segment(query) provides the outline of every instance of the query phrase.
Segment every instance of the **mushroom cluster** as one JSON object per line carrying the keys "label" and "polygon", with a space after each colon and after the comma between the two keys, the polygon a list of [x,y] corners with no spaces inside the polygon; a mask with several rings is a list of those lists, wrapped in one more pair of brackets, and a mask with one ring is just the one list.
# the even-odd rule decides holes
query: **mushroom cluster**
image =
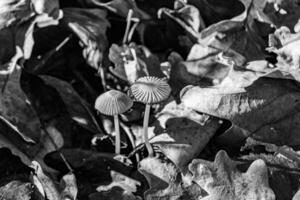
{"label": "mushroom cluster", "polygon": [[[141,78],[140,78],[133,83],[130,88],[129,91],[134,98],[134,100],[145,104],[145,109],[143,125],[144,139],[145,145],[147,149],[149,156],[152,157],[154,153],[149,141],[148,134],[148,127],[150,112],[151,105],[159,103],[167,99],[171,93],[171,89],[169,85],[163,80],[159,78],[150,76],[146,76]],[[119,120],[118,115],[123,113],[132,107],[133,103],[129,96],[123,93],[116,90],[111,90],[102,94],[96,99],[95,106],[96,110],[105,115],[114,116],[114,122],[116,134],[116,142],[115,153],[120,155],[120,139]]]}

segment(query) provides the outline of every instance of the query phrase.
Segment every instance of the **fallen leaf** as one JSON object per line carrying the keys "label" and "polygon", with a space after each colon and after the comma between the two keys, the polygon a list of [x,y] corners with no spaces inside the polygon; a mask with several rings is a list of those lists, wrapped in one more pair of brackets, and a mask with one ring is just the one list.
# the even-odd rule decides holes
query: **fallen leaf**
{"label": "fallen leaf", "polygon": [[150,186],[150,189],[146,191],[144,195],[146,200],[157,199],[161,199],[159,200],[166,199],[195,199],[193,200],[199,199],[204,195],[203,191],[200,187],[193,183],[187,182],[183,179],[181,174],[178,169],[170,160],[157,157],[149,158],[143,159],[140,163],[139,171],[145,176]]}
{"label": "fallen leaf", "polygon": [[96,120],[92,114],[93,113],[88,104],[84,99],[82,99],[72,86],[72,85],[65,81],[49,76],[41,76],[41,77],[45,83],[45,84],[50,85],[56,89],[58,91],[64,102],[67,107],[69,113],[73,120],[80,125],[85,128],[96,134],[100,134],[102,131],[96,121]]}
{"label": "fallen leaf", "polygon": [[297,132],[292,130],[298,130],[299,123],[297,123],[300,114],[297,111],[299,95],[299,86],[291,80],[262,78],[256,81],[250,86],[242,90],[240,89],[232,90],[232,88],[209,88],[193,87],[187,88],[182,93],[181,99],[184,104],[185,105],[199,112],[205,113],[213,116],[229,120],[234,124],[248,132],[246,136],[250,136],[258,140],[281,145],[297,145],[299,144]]}
{"label": "fallen leaf", "polygon": [[122,80],[126,81],[130,84],[134,83],[138,78],[145,76],[155,76],[160,78],[164,77],[164,76],[160,68],[160,63],[157,57],[150,52],[147,48],[141,45],[137,45],[134,43],[127,45],[119,46],[115,44],[112,45],[109,52],[109,59],[114,63],[115,67],[110,71],[115,75]]}
{"label": "fallen leaf", "polygon": [[221,151],[217,154],[214,162],[210,162],[203,160],[196,159],[189,165],[189,169],[193,176],[193,181],[195,182],[208,193],[208,196],[201,199],[210,200],[226,199],[230,200],[239,199],[257,199],[274,200],[275,198],[274,192],[272,190],[269,186],[268,181],[268,170],[266,165],[263,160],[257,160],[253,162],[245,173],[242,173],[237,170],[236,165],[228,156],[225,151]]}
{"label": "fallen leaf", "polygon": [[270,1],[265,1],[265,5],[263,9],[263,11],[277,27],[286,26],[290,28],[292,30],[300,17],[300,15],[298,11],[300,7],[299,6],[299,2],[296,0],[284,0],[286,1],[278,0],[272,0]]}
{"label": "fallen leaf", "polygon": [[0,188],[0,195],[1,199],[8,200],[14,200],[18,199],[27,200],[31,200],[32,196],[31,196],[33,192],[33,188],[31,183],[27,183],[19,181],[12,181],[7,184],[1,187]]}
{"label": "fallen leaf", "polygon": [[84,4],[89,6],[105,8],[110,11],[122,17],[126,18],[130,9],[133,10],[133,17],[136,18],[144,20],[150,19],[150,16],[145,12],[137,7],[136,2],[131,0],[112,0],[105,3],[93,0],[83,0],[85,1]]}
{"label": "fallen leaf", "polygon": [[278,29],[277,29],[274,34],[271,35],[272,40],[275,40],[276,43],[272,45],[274,46],[269,47],[269,51],[273,52],[278,55],[277,56],[277,60],[276,67],[277,74],[271,74],[271,77],[278,78],[283,78],[294,79],[298,81],[300,81],[300,52],[298,48],[298,47],[300,43],[300,34],[298,33],[293,34],[290,31],[287,27],[282,27]]}
{"label": "fallen leaf", "polygon": [[64,18],[60,21],[64,27],[68,27],[71,31],[75,33],[82,43],[84,48],[83,55],[89,65],[96,69],[99,68],[103,58],[103,53],[107,46],[106,29],[111,25],[106,19],[107,12],[105,10],[97,9],[93,9],[69,8],[64,8]]}
{"label": "fallen leaf", "polygon": [[188,108],[181,104],[176,104],[176,102],[172,101],[165,106],[162,111],[157,114],[157,120],[154,125],[155,127],[154,131],[156,135],[150,141],[153,145],[158,146],[161,152],[167,157],[182,171],[186,171],[187,164],[199,154],[208,143],[215,134],[218,128],[220,127],[219,120],[215,118],[210,118],[204,115],[202,115]]}
{"label": "fallen leaf", "polygon": [[[1,103],[0,112],[1,117],[5,119],[16,127],[16,129],[27,137],[31,138],[35,142],[39,140],[41,131],[40,130],[40,122],[35,112],[28,102],[26,96],[23,92],[20,85],[21,68],[17,68],[14,72],[10,77],[6,86],[5,92],[0,94],[0,99]],[[1,75],[0,84],[0,88],[3,88],[5,83],[6,75]]]}
{"label": "fallen leaf", "polygon": [[71,172],[69,172],[69,173],[63,176],[61,180],[61,184],[62,191],[60,196],[62,200],[75,200],[77,199],[77,195],[78,191],[77,183],[75,175]]}
{"label": "fallen leaf", "polygon": [[58,190],[57,186],[54,182],[49,176],[45,174],[40,164],[36,161],[32,161],[31,167],[34,171],[34,175],[37,179],[43,188],[46,198],[50,200],[60,200],[60,194]]}

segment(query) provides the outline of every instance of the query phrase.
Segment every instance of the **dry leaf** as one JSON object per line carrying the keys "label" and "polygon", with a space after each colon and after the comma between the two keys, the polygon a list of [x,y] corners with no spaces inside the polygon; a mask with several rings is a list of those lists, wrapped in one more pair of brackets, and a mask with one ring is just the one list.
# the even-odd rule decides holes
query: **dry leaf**
{"label": "dry leaf", "polygon": [[71,172],[69,172],[69,173],[63,176],[61,180],[61,184],[62,191],[60,195],[61,200],[75,200],[77,199],[77,195],[78,191],[77,183],[75,175]]}
{"label": "dry leaf", "polygon": [[1,187],[0,188],[0,198],[4,200],[15,200],[19,199],[26,200],[31,200],[32,196],[31,196],[33,192],[33,188],[31,183],[25,183],[18,181],[13,181]]}
{"label": "dry leaf", "polygon": [[59,93],[63,100],[66,105],[72,119],[78,123],[78,124],[96,134],[100,134],[102,132],[98,125],[93,117],[92,112],[90,108],[86,102],[82,99],[72,86],[72,85],[65,81],[49,76],[40,76],[47,85],[50,85],[56,89]]}
{"label": "dry leaf", "polygon": [[197,185],[188,180],[190,178],[184,179],[178,169],[170,160],[157,157],[149,158],[151,157],[141,160],[139,170],[146,178],[149,184],[150,189],[146,191],[144,195],[146,200],[156,199],[160,200],[167,199],[173,200],[186,199],[195,200],[199,199],[204,196],[203,190]]}
{"label": "dry leaf", "polygon": [[219,120],[215,118],[207,118],[207,116],[198,113],[188,108],[181,104],[177,105],[175,101],[172,101],[165,106],[164,109],[157,114],[157,121],[154,125],[156,126],[154,131],[156,135],[150,142],[154,145],[159,147],[160,151],[174,163],[180,170],[185,171],[188,163],[200,153],[210,140],[215,134],[218,128],[220,127]]}
{"label": "dry leaf", "polygon": [[157,57],[150,52],[147,48],[141,45],[137,45],[134,42],[128,45],[119,46],[113,43],[109,52],[109,59],[114,63],[115,67],[111,71],[114,75],[123,80],[131,84],[135,82],[139,78],[143,76],[156,76],[160,78],[164,77],[164,76],[160,68],[160,63]]}
{"label": "dry leaf", "polygon": [[272,190],[269,186],[268,181],[268,170],[266,165],[263,160],[257,160],[253,162],[245,173],[242,173],[237,170],[236,165],[228,156],[225,151],[221,151],[217,154],[214,162],[210,162],[203,160],[195,160],[189,165],[189,169],[193,175],[193,181],[195,182],[208,193],[208,196],[200,199],[211,200],[218,200],[225,199],[232,200],[239,199],[243,200],[250,199],[275,200],[275,196]]}
{"label": "dry leaf", "polygon": [[40,164],[36,161],[32,161],[31,168],[33,168],[34,172],[34,175],[39,184],[43,187],[44,193],[48,200],[60,200],[60,194],[58,190],[57,186],[54,182],[49,176],[45,174]]}
{"label": "dry leaf", "polygon": [[106,19],[107,11],[98,9],[93,9],[69,8],[64,8],[64,17],[61,22],[63,26],[68,27],[71,31],[75,33],[82,43],[84,48],[83,55],[89,65],[96,69],[98,69],[102,63],[103,55],[102,55],[105,50],[107,46],[106,29],[111,25]]}
{"label": "dry leaf", "polygon": [[288,80],[280,79],[260,78],[244,90],[238,89],[232,90],[232,88],[207,88],[193,87],[187,88],[182,93],[181,99],[184,104],[185,105],[199,112],[205,113],[213,116],[229,120],[234,124],[247,131],[249,136],[250,135],[258,140],[281,145],[298,145],[300,141],[297,131],[299,125],[298,120],[300,116],[297,110],[299,103],[299,86],[295,83]]}

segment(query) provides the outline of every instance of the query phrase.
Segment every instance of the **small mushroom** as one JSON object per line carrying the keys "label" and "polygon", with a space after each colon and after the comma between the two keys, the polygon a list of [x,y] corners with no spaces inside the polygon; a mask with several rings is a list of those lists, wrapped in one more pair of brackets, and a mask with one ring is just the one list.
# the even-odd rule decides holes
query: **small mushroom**
{"label": "small mushroom", "polygon": [[143,126],[144,130],[144,141],[150,157],[154,156],[153,155],[153,150],[149,142],[148,135],[148,127],[150,111],[151,104],[156,104],[168,98],[170,94],[171,90],[170,86],[163,80],[156,77],[150,76],[147,76],[140,78],[131,86],[130,91],[133,96],[134,96],[135,100],[143,103],[146,104],[144,118]]}
{"label": "small mushroom", "polygon": [[114,124],[116,133],[116,137],[115,141],[116,145],[115,148],[115,152],[116,154],[120,154],[120,143],[121,143],[120,139],[120,135],[119,120],[118,115],[123,113],[130,109],[133,105],[133,101],[125,94],[119,91],[115,90],[110,90],[100,95],[96,100],[95,105],[95,109],[99,111],[101,113],[110,116],[114,116]]}

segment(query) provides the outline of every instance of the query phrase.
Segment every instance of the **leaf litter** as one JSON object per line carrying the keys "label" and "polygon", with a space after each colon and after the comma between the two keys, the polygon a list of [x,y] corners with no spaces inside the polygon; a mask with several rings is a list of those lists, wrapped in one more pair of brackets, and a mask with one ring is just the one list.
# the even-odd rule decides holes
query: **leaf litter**
{"label": "leaf litter", "polygon": [[[181,0],[169,1],[117,0],[105,1],[83,0],[70,1],[18,0],[3,0],[0,4],[0,155],[0,199],[51,199],[92,199],[130,200],[153,199],[228,199],[299,200],[300,157],[299,114],[299,79],[300,56],[299,52],[300,28],[299,2],[295,0],[276,1],[242,0],[221,1],[217,0]],[[111,89],[120,91],[134,100],[133,106],[119,116],[120,130],[115,130],[112,117],[98,113],[94,108],[96,97]],[[139,82],[145,77],[149,79],[156,79],[163,83],[165,88],[171,87],[171,94],[160,87],[149,82]],[[162,96],[166,97],[164,101],[153,104],[136,102],[142,98],[156,99]],[[133,97],[132,84],[137,84],[142,90]],[[117,134],[120,139],[120,153],[114,151]],[[140,97],[147,89],[151,96]],[[121,102],[114,104],[122,106],[122,100],[111,98]],[[142,122],[145,116],[149,125]],[[145,142],[146,133],[150,143]]]}

